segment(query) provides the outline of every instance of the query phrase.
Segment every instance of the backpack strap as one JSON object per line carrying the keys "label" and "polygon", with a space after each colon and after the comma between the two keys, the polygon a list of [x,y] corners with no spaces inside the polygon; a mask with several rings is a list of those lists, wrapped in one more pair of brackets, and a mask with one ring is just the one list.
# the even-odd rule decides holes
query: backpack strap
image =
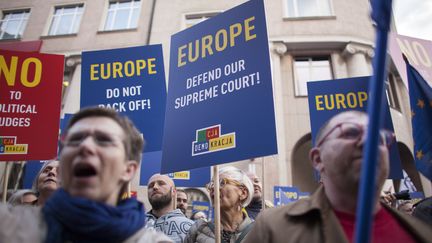
{"label": "backpack strap", "polygon": [[[250,231],[252,228],[255,222],[254,220],[253,223],[252,221],[249,225],[248,224],[245,228],[241,233],[239,237],[235,242],[236,243],[240,243],[246,236]],[[208,226],[211,230],[213,232],[215,232],[215,227],[213,223],[209,221]]]}
{"label": "backpack strap", "polygon": [[241,233],[239,237],[235,242],[236,243],[240,243],[244,238],[249,233],[253,226],[255,221],[251,222],[249,225],[248,224],[245,228]]}

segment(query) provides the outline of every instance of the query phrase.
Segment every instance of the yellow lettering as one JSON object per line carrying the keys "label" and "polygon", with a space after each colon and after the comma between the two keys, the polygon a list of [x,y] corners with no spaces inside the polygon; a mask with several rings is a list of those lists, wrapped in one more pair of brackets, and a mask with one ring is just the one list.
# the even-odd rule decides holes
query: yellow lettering
{"label": "yellow lettering", "polygon": [[184,50],[187,46],[188,45],[184,45],[178,48],[178,67],[180,67],[186,64],[186,61],[182,61],[183,58],[186,57],[186,54],[183,52]]}
{"label": "yellow lettering", "polygon": [[7,65],[3,55],[0,55],[0,77],[2,73],[3,73],[5,77],[7,85],[10,86],[14,86],[15,82],[16,70],[17,66],[18,58],[17,56],[12,56],[11,59],[11,63],[9,68],[8,70],[8,65]]}
{"label": "yellow lettering", "polygon": [[355,93],[351,92],[346,95],[348,107],[352,108],[356,108],[357,106],[357,98]]}
{"label": "yellow lettering", "polygon": [[101,78],[104,79],[109,79],[110,77],[111,69],[111,65],[107,64],[100,64],[101,70]]}
{"label": "yellow lettering", "polygon": [[[325,94],[324,99],[325,106],[327,110],[331,110],[334,109],[335,105],[334,107],[334,96],[332,95],[326,95]],[[329,100],[330,97],[330,102]]]}
{"label": "yellow lettering", "polygon": [[[148,73],[151,74],[155,74],[158,72],[155,70],[156,64],[154,63],[156,59],[157,58],[150,58],[146,61],[148,61],[148,65],[147,63],[148,69]],[[144,61],[144,65],[143,69],[145,67],[145,63]]]}
{"label": "yellow lettering", "polygon": [[149,58],[146,60],[141,59],[137,60],[129,60],[123,63],[117,61],[112,63],[90,64],[90,80],[99,80],[99,78],[106,80],[106,79],[115,78],[131,77],[137,75],[139,76],[143,74],[143,70],[147,69],[147,74],[156,74],[157,72],[155,68],[156,66],[155,62],[156,58]]}
{"label": "yellow lettering", "polygon": [[[194,62],[201,58],[205,58],[214,54],[214,51],[221,52],[225,50],[228,46],[233,48],[236,44],[236,41],[244,36],[244,39],[246,42],[256,38],[258,36],[252,31],[256,29],[253,23],[256,17],[252,16],[239,23],[234,23],[225,28],[219,29],[214,33],[210,35],[206,35],[200,38],[183,45],[178,48],[177,66],[180,67],[185,65],[189,62]],[[188,49],[187,51],[184,49]]]}
{"label": "yellow lettering", "polygon": [[133,62],[131,61],[127,61],[124,66],[125,66],[124,71],[125,71],[125,75],[129,77],[133,76],[135,73],[135,67]]}
{"label": "yellow lettering", "polygon": [[[240,35],[242,31],[242,27],[240,23],[236,23],[234,24],[229,27],[230,31],[230,45],[231,47],[235,45],[235,38]],[[238,30],[234,31],[235,27]]]}
{"label": "yellow lettering", "polygon": [[321,106],[323,103],[322,98],[323,96],[321,95],[317,95],[319,96],[315,96],[316,110],[323,110],[325,109]]}
{"label": "yellow lettering", "polygon": [[202,58],[205,58],[207,53],[210,55],[213,55],[213,49],[212,51],[211,46],[213,42],[213,37],[211,35],[207,35],[202,38],[202,55],[201,53]]}
{"label": "yellow lettering", "polygon": [[[227,46],[227,31],[225,29],[221,29],[216,33],[215,40],[215,49],[220,52],[221,51],[223,51]],[[222,35],[222,43],[220,43],[220,35]]]}
{"label": "yellow lettering", "polygon": [[122,63],[120,62],[114,62],[113,65],[113,78],[117,78],[117,74],[119,77],[123,77],[123,75],[121,71],[122,71]]}
{"label": "yellow lettering", "polygon": [[[192,44],[193,46],[192,42],[189,43],[188,50],[188,61],[190,62],[194,62],[198,59],[199,55],[199,40],[195,40],[195,46],[193,49]],[[194,53],[192,53],[195,49],[195,55],[192,54]]]}
{"label": "yellow lettering", "polygon": [[138,77],[140,74],[141,76],[141,70],[145,68],[146,64],[147,63],[143,60],[137,60],[136,63],[137,69],[136,67]]}
{"label": "yellow lettering", "polygon": [[363,107],[365,102],[366,102],[368,98],[368,94],[365,92],[358,92],[359,104],[360,107]]}
{"label": "yellow lettering", "polygon": [[99,77],[95,75],[99,74],[98,73],[98,70],[95,69],[100,65],[98,64],[91,64],[90,67],[90,80],[99,80]]}
{"label": "yellow lettering", "polygon": [[336,102],[337,109],[340,109],[341,107],[346,108],[345,103],[344,105],[345,99],[345,98],[344,94],[335,94]]}
{"label": "yellow lettering", "polygon": [[[42,69],[42,64],[40,60],[32,57],[33,58],[29,58],[25,59],[22,65],[21,76],[21,82],[23,86],[31,88],[36,86],[40,83],[41,79]],[[28,70],[29,66],[32,62],[33,63],[35,68],[34,76],[32,81],[30,82],[28,79]]]}
{"label": "yellow lettering", "polygon": [[256,38],[256,34],[252,34],[251,36],[251,31],[256,28],[255,27],[254,25],[250,25],[250,22],[254,20],[256,18],[253,16],[244,21],[245,27],[245,41],[248,41],[253,39]]}

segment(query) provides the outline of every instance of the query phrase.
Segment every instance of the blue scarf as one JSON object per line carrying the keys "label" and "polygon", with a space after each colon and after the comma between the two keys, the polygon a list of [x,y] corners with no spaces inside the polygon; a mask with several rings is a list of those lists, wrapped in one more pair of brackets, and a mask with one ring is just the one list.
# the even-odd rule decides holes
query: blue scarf
{"label": "blue scarf", "polygon": [[101,242],[122,242],[145,226],[145,212],[143,204],[139,202],[134,198],[123,200],[115,207],[83,198],[73,197],[62,189],[58,189],[46,203],[42,210],[48,227],[47,237],[44,243],[61,243],[68,241],[83,243],[88,242],[96,243]]}

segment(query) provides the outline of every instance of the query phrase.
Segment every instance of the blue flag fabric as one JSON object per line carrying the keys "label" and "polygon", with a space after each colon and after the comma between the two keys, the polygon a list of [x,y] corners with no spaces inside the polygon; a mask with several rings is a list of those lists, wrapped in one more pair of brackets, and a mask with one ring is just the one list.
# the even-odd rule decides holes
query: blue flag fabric
{"label": "blue flag fabric", "polygon": [[411,66],[406,60],[407,66],[407,71],[412,118],[412,124],[414,144],[414,158],[417,169],[432,182],[432,103],[432,89],[429,85],[413,66]]}

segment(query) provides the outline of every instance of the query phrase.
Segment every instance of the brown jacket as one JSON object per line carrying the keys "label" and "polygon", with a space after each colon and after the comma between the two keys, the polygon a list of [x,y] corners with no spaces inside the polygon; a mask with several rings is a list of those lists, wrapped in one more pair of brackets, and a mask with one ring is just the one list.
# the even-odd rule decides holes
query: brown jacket
{"label": "brown jacket", "polygon": [[[253,228],[247,237],[245,243],[287,243],[291,242],[302,243],[327,242],[331,243],[336,242],[349,242],[324,192],[323,185],[309,198],[302,199],[295,203],[281,207],[265,210],[258,217]],[[400,224],[409,232],[413,235],[418,242],[432,242],[432,229],[425,224],[410,216],[399,213],[394,210],[390,209],[391,213]]]}

